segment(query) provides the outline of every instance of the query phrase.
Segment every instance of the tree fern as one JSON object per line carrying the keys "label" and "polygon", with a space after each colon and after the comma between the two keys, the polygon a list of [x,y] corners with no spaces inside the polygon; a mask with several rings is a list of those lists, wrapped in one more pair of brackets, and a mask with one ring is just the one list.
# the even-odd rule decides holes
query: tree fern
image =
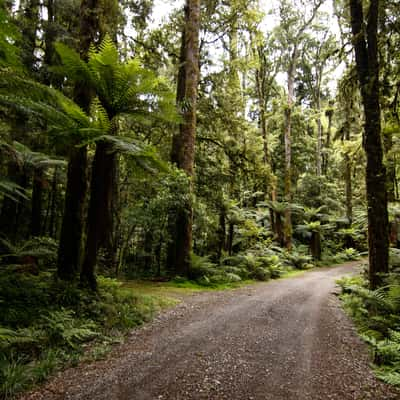
{"label": "tree fern", "polygon": [[142,67],[139,60],[135,59],[121,63],[117,48],[109,36],[105,36],[97,51],[93,46],[89,53],[89,59],[87,64],[80,60],[79,54],[61,44],[57,44],[56,48],[65,69],[60,71],[70,79],[76,82],[85,81],[96,93],[98,100],[106,111],[109,117],[125,114],[133,115],[138,118],[145,116],[149,118],[160,118],[170,121],[179,121],[175,109],[174,94],[169,88],[167,82],[149,70]]}

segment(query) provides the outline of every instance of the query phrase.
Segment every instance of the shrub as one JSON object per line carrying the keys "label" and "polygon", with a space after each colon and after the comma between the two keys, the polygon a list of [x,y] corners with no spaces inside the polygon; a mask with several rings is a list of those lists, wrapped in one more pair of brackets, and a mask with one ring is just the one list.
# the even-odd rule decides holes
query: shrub
{"label": "shrub", "polygon": [[262,281],[268,281],[270,278],[271,280],[271,273],[269,269],[261,267],[256,267],[252,273],[251,277],[254,279]]}
{"label": "shrub", "polygon": [[345,309],[355,321],[361,336],[371,347],[375,364],[377,365],[376,370],[377,376],[381,379],[392,384],[400,385],[400,277],[396,274],[392,274],[387,277],[387,286],[374,290],[367,289],[367,281],[360,276],[343,279],[337,282],[342,288],[343,293],[341,296]]}

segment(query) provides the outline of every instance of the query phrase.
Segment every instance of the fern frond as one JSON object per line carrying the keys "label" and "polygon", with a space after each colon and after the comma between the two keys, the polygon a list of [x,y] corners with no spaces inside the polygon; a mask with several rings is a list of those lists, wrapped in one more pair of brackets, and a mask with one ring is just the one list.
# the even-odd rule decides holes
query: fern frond
{"label": "fern frond", "polygon": [[22,187],[14,182],[11,181],[1,177],[0,182],[0,195],[3,196],[7,197],[13,200],[13,201],[18,202],[22,199],[27,200],[29,199],[26,190]]}
{"label": "fern frond", "polygon": [[393,372],[381,371],[377,371],[376,374],[377,377],[383,381],[391,385],[398,386],[400,386],[400,372]]}
{"label": "fern frond", "polygon": [[95,97],[92,102],[91,105],[90,115],[91,115],[94,126],[95,126],[104,132],[109,132],[111,125],[107,113],[105,109],[101,103],[98,97]]}
{"label": "fern frond", "polygon": [[55,44],[55,49],[60,58],[63,65],[63,69],[57,69],[58,72],[63,74],[75,82],[83,82],[86,84],[91,82],[91,73],[89,68],[87,64],[81,59],[79,54],[74,50],[62,43],[59,42]]}
{"label": "fern frond", "polygon": [[140,167],[151,172],[160,171],[168,172],[168,165],[159,158],[156,151],[151,146],[143,146],[143,144],[133,139],[128,139],[128,138],[119,136],[103,135],[96,140],[102,140],[111,143],[112,147],[112,151],[118,152],[124,154],[134,161]]}

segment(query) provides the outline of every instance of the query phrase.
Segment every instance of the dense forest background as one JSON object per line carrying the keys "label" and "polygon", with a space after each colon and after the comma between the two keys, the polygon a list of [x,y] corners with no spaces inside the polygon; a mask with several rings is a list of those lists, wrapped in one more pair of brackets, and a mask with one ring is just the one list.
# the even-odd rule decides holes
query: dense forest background
{"label": "dense forest background", "polygon": [[[400,11],[396,1],[358,1],[286,0],[272,3],[255,0],[191,0],[174,8],[162,20],[158,14],[166,9],[150,0],[25,0],[0,2],[0,268],[1,276],[0,321],[8,348],[15,339],[33,320],[42,321],[35,312],[20,314],[29,300],[42,316],[54,299],[65,311],[55,311],[45,320],[74,324],[68,306],[81,316],[99,322],[100,316],[73,303],[101,297],[104,287],[116,297],[103,302],[123,302],[109,278],[193,279],[204,286],[252,279],[269,280],[289,269],[303,269],[350,260],[369,250],[369,289],[385,285],[383,274],[388,272],[388,244],[398,245],[400,113]],[[71,343],[93,334],[93,326],[87,326],[70,339]],[[400,257],[394,247],[391,251],[392,268]],[[15,360],[10,349],[5,361],[9,367]]]}

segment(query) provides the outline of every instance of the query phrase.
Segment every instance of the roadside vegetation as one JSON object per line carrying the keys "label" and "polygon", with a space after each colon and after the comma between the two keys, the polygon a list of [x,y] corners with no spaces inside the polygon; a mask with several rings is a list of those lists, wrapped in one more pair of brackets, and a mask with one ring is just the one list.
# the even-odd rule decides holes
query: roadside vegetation
{"label": "roadside vegetation", "polygon": [[400,386],[400,253],[398,249],[391,249],[390,258],[390,273],[384,277],[384,285],[372,291],[369,287],[366,270],[362,275],[340,279],[338,283],[342,289],[341,299],[345,309],[354,321],[361,337],[370,347],[377,377],[390,384]]}

